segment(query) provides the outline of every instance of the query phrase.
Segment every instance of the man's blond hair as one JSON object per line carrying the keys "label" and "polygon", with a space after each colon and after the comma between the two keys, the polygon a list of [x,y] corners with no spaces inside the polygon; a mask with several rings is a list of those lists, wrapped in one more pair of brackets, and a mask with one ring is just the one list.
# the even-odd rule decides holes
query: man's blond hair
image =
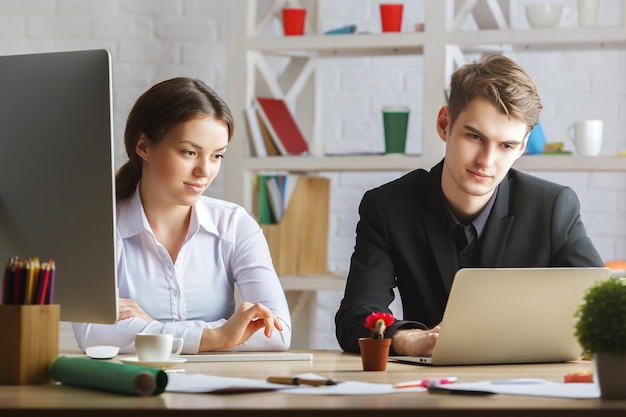
{"label": "man's blond hair", "polygon": [[528,132],[537,124],[542,106],[535,83],[525,70],[513,60],[502,55],[492,55],[482,62],[465,65],[454,72],[451,78],[449,105],[452,125],[471,100],[477,97],[483,97],[487,99],[502,113],[512,118],[516,118],[524,122],[528,127]]}

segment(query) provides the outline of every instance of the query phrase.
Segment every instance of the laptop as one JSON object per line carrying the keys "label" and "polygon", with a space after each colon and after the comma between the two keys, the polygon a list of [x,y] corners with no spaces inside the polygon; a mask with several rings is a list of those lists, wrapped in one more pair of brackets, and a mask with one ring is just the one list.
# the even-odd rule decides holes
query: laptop
{"label": "laptop", "polygon": [[432,355],[428,357],[390,356],[390,361],[431,365],[464,365],[562,362],[581,359],[583,352],[575,337],[575,312],[582,302],[586,290],[596,282],[610,278],[611,274],[608,268],[474,268],[458,270],[454,280],[442,321],[440,334]]}

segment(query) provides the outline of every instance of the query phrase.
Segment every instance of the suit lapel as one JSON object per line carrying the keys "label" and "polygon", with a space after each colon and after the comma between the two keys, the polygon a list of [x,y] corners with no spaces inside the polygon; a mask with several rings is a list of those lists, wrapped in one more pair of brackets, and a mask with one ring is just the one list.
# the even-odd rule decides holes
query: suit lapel
{"label": "suit lapel", "polygon": [[442,203],[440,186],[443,162],[431,169],[431,181],[427,202],[420,211],[421,220],[432,248],[433,253],[444,284],[449,293],[454,276],[458,268],[458,263],[455,245],[451,235],[448,231],[448,222],[445,213],[445,208]]}
{"label": "suit lapel", "polygon": [[456,251],[453,240],[450,233],[442,233],[442,228],[438,225],[441,220],[439,215],[429,212],[422,212],[422,220],[429,240],[432,246],[433,253],[444,284],[449,293],[454,276],[459,267]]}
{"label": "suit lapel", "polygon": [[480,258],[480,265],[487,267],[496,267],[500,265],[501,260],[514,220],[514,216],[509,215],[510,191],[509,178],[507,175],[499,186],[497,195],[482,238]]}

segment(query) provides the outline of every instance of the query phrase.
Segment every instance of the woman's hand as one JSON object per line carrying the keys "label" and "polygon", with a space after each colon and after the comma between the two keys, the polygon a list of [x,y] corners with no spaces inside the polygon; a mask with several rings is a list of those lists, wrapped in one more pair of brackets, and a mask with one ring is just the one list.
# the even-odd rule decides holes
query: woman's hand
{"label": "woman's hand", "polygon": [[119,320],[127,319],[132,317],[136,317],[141,318],[149,322],[153,321],[153,319],[143,311],[143,309],[134,301],[130,299],[121,298],[118,300],[119,310]]}
{"label": "woman's hand", "polygon": [[432,355],[440,330],[440,325],[438,325],[429,330],[415,329],[400,329],[393,333],[392,340],[392,347],[395,353],[400,355],[415,356],[427,356]]}
{"label": "woman's hand", "polygon": [[256,332],[261,329],[264,329],[264,333],[267,338],[271,338],[274,329],[282,332],[283,328],[280,322],[267,307],[260,303],[254,304],[247,302],[243,302],[231,317],[219,328],[204,331],[199,349],[201,351],[210,351],[227,349],[245,342]]}

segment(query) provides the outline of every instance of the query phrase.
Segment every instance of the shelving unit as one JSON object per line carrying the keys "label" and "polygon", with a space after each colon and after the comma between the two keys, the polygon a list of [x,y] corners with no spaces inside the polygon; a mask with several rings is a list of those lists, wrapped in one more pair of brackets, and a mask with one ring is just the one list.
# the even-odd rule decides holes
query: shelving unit
{"label": "shelving unit", "polygon": [[[228,102],[235,114],[236,132],[228,152],[228,159],[225,165],[225,198],[252,210],[256,174],[261,171],[324,172],[409,171],[418,168],[430,168],[444,156],[444,144],[435,137],[431,123],[421,123],[421,155],[298,156],[257,158],[251,155],[244,110],[258,92],[256,81],[264,77],[270,92],[293,106],[297,103],[297,114],[304,114],[303,130],[308,140],[316,139],[316,116],[313,101],[315,62],[324,58],[422,55],[424,63],[422,121],[435,121],[438,109],[444,100],[443,90],[447,87],[449,76],[467,53],[538,51],[599,50],[621,49],[626,47],[626,27],[532,29],[452,30],[473,7],[490,7],[500,23],[504,14],[498,7],[507,8],[515,4],[500,0],[487,2],[451,0],[424,0],[425,32],[327,36],[310,33],[312,27],[316,27],[317,5],[315,0],[302,1],[309,13],[308,31],[305,36],[289,37],[264,37],[262,33],[272,19],[278,17],[285,0],[274,0],[265,14],[258,13],[256,0],[230,0],[229,61]],[[626,158],[608,156],[592,157],[545,155],[527,155],[516,161],[515,168],[527,171],[595,171],[626,172]],[[309,277],[281,277],[286,291],[299,292],[300,302],[295,308],[300,309],[305,302],[311,308],[311,300],[302,294],[324,288],[323,276]],[[265,61],[264,56],[277,56],[292,60],[282,74],[274,74]],[[332,288],[344,289],[333,277]]]}
{"label": "shelving unit", "polygon": [[[439,102],[443,104],[442,92],[453,69],[452,54],[501,51],[539,51],[596,50],[620,49],[626,47],[626,27],[587,28],[580,30],[574,28],[503,30],[448,31],[453,19],[448,9],[453,2],[442,0],[425,0],[426,32],[346,35],[342,36],[307,35],[294,37],[262,37],[256,36],[262,29],[257,19],[257,0],[231,0],[230,39],[228,102],[234,110],[238,129],[229,150],[228,162],[225,166],[226,186],[226,199],[239,203],[251,210],[255,173],[264,170],[272,170],[305,172],[408,171],[420,167],[429,168],[443,157],[443,144],[434,136],[430,125],[423,126],[421,138],[433,138],[422,142],[422,154],[397,156],[382,155],[273,157],[257,158],[250,156],[249,143],[243,111],[256,93],[255,84],[258,70],[268,75],[266,68],[259,68],[259,57],[263,55],[289,57],[295,61],[304,60],[295,73],[285,74],[290,82],[298,85],[290,90],[281,88],[281,79],[271,80],[270,88],[292,103],[305,90],[302,86],[313,70],[315,61],[330,57],[352,57],[418,55],[424,56],[424,71],[423,120],[435,120]],[[626,171],[626,165],[621,157],[586,157],[543,155],[530,155],[520,158],[515,167],[522,170],[535,171]],[[271,10],[278,14],[284,1],[276,0],[270,8],[270,14],[260,17],[266,24],[270,19]],[[467,0],[459,5],[478,4],[476,0]],[[309,127],[308,140],[315,134]],[[311,117],[316,115],[309,110]]]}

